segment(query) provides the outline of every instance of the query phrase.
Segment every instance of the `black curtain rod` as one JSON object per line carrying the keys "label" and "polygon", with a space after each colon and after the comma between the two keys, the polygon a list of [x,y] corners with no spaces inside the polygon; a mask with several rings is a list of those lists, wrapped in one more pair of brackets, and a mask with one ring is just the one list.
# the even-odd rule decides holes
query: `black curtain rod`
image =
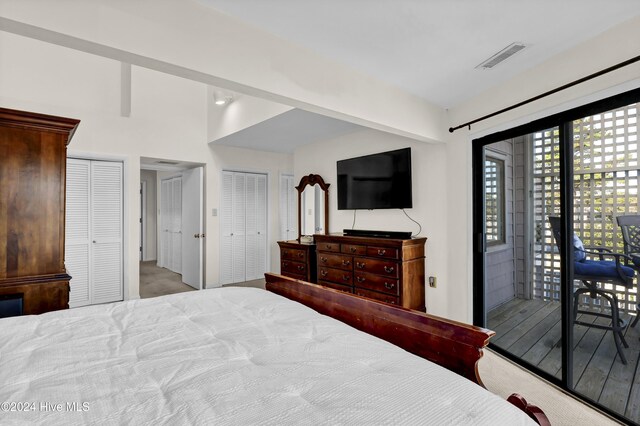
{"label": "black curtain rod", "polygon": [[456,130],[469,126],[469,130],[471,125],[519,107],[537,100],[589,80],[634,63],[640,61],[640,56],[635,57],[620,63],[577,80],[523,101],[500,110],[455,127],[450,127],[448,132],[452,133]]}

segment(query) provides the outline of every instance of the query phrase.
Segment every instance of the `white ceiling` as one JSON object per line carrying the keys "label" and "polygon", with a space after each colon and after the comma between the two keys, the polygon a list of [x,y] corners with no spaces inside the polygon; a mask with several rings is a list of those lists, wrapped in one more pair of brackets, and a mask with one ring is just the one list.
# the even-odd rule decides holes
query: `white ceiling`
{"label": "white ceiling", "polygon": [[[236,18],[315,51],[320,54],[394,85],[443,107],[453,107],[573,46],[578,44],[624,21],[640,14],[640,0],[267,0],[197,0]],[[491,70],[476,70],[475,66],[513,42],[524,42],[529,47]]]}
{"label": "white ceiling", "polygon": [[214,141],[215,145],[223,145],[256,150],[286,153],[292,153],[296,147],[322,140],[327,140],[362,129],[362,127],[354,124],[298,109],[294,109]]}

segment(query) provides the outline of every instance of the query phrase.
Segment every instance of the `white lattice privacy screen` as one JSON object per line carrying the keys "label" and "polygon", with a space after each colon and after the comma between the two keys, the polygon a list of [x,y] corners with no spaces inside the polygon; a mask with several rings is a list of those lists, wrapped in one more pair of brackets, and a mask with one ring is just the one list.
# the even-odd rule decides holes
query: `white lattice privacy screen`
{"label": "white lattice privacy screen", "polygon": [[[640,115],[640,104],[634,104],[574,121],[573,129],[574,135],[574,207],[573,211],[574,229],[586,246],[603,246],[623,254],[623,239],[616,221],[616,216],[639,213],[638,186],[638,176],[640,171],[638,137],[638,119]],[[560,215],[559,144],[558,128],[531,134],[533,197],[533,248],[534,266],[532,270],[534,297],[546,300],[560,300],[560,259],[548,220],[548,215]],[[617,287],[621,310],[635,312],[637,285],[630,289]],[[592,299],[586,297],[583,303],[592,303]]]}

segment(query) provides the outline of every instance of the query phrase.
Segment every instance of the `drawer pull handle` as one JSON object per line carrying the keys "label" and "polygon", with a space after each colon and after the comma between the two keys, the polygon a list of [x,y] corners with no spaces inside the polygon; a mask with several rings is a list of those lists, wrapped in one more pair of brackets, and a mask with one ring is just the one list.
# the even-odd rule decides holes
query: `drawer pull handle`
{"label": "drawer pull handle", "polygon": [[326,277],[328,274],[329,273],[325,270],[321,270],[320,273],[322,277]]}
{"label": "drawer pull handle", "polygon": [[388,303],[396,305],[394,304],[396,304],[394,300],[389,300]]}
{"label": "drawer pull handle", "polygon": [[378,255],[383,256],[386,254],[386,250],[382,249],[379,249],[378,251]]}
{"label": "drawer pull handle", "polygon": [[343,280],[345,281],[349,281],[349,277],[350,279],[349,275],[343,275]]}
{"label": "drawer pull handle", "polygon": [[298,264],[297,269],[300,271],[304,270],[304,266],[300,265],[299,266]]}
{"label": "drawer pull handle", "polygon": [[325,247],[327,250],[331,250],[332,249],[332,245],[328,244],[326,244]]}
{"label": "drawer pull handle", "polygon": [[288,267],[289,263],[288,265],[288,262],[283,262],[283,267],[286,267],[284,268]]}
{"label": "drawer pull handle", "polygon": [[355,253],[356,252],[356,248],[355,247],[351,247],[350,249],[351,253]]}
{"label": "drawer pull handle", "polygon": [[358,276],[357,275],[356,280],[359,282],[357,283],[361,283],[365,281],[366,279],[366,278]]}
{"label": "drawer pull handle", "polygon": [[304,257],[304,253],[303,252],[299,252],[298,255],[299,259],[300,258]]}
{"label": "drawer pull handle", "polygon": [[288,253],[288,250],[284,250],[283,253],[283,255],[288,255],[289,251]]}
{"label": "drawer pull handle", "polygon": [[391,290],[389,289],[393,289],[395,286],[395,284],[393,283],[389,283],[385,282],[384,285],[385,288]]}
{"label": "drawer pull handle", "polygon": [[350,261],[348,260],[343,260],[342,263],[343,266],[348,266],[350,265]]}
{"label": "drawer pull handle", "polygon": [[356,262],[356,267],[360,269],[364,269],[365,265],[365,263],[364,262],[360,263],[361,262]]}
{"label": "drawer pull handle", "polygon": [[324,263],[326,263],[328,259],[325,257],[321,257],[320,260]]}
{"label": "drawer pull handle", "polygon": [[384,270],[386,273],[390,273],[394,271],[394,267],[392,267],[384,266]]}

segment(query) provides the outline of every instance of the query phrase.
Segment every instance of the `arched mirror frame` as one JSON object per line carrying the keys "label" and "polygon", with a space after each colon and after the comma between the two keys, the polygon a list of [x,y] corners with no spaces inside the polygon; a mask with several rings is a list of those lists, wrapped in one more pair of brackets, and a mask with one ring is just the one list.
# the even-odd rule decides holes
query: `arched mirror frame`
{"label": "arched mirror frame", "polygon": [[330,185],[324,182],[323,178],[319,175],[313,174],[309,174],[301,178],[299,185],[295,187],[298,192],[298,242],[300,242],[302,234],[302,212],[301,208],[302,204],[302,195],[306,186],[313,186],[317,184],[324,192],[324,234],[328,234],[328,227],[329,221],[328,216],[329,212],[328,205],[328,189]]}

